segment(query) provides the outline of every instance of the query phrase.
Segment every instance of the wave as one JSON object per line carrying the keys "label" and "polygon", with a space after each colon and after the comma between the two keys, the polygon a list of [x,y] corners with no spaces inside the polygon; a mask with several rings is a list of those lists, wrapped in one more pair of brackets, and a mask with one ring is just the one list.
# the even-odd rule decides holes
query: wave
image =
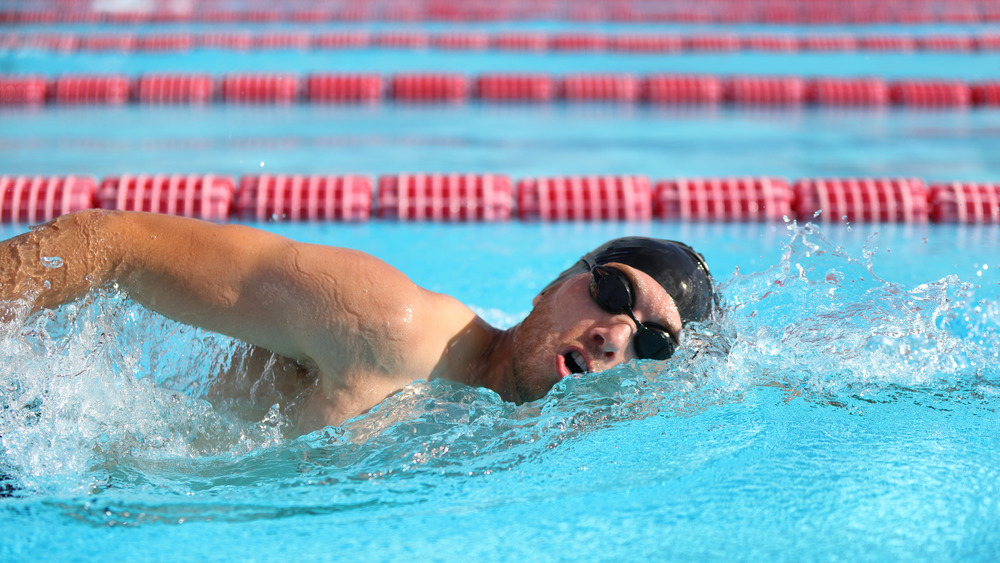
{"label": "wave", "polygon": [[[791,224],[781,261],[757,273],[736,272],[720,285],[721,305],[713,318],[685,330],[685,345],[667,362],[645,361],[562,381],[543,399],[524,405],[507,404],[490,391],[442,381],[417,381],[361,417],[299,437],[289,438],[291,424],[275,406],[255,420],[244,420],[208,398],[212,378],[247,350],[234,340],[174,323],[138,307],[112,288],[55,311],[16,318],[0,326],[0,440],[0,496],[43,499],[87,522],[129,524],[207,519],[239,520],[422,502],[420,491],[445,486],[443,478],[477,477],[545,461],[553,452],[644,420],[697,421],[706,413],[738,404],[759,388],[815,408],[856,410],[901,401],[944,411],[957,408],[994,413],[1000,393],[998,362],[1000,315],[994,288],[949,276],[910,287],[881,279],[873,262],[877,236],[856,257],[830,243],[816,226]],[[364,488],[363,483],[385,482],[397,495]],[[508,312],[489,311],[508,323]]]}

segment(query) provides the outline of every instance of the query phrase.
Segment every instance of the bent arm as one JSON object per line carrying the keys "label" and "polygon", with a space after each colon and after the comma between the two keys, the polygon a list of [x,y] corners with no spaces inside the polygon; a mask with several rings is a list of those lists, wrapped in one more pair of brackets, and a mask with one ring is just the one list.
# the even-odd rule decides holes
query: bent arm
{"label": "bent arm", "polygon": [[419,289],[397,270],[363,253],[344,249],[298,243],[268,232],[237,225],[219,225],[198,220],[143,213],[88,211],[68,215],[0,244],[0,299],[7,302],[27,296],[34,297],[34,309],[57,307],[97,287],[117,283],[138,302],[170,318],[241,339],[293,359],[323,363],[317,356],[332,354],[331,340],[352,344],[350,336],[364,332],[364,318],[376,309],[396,306],[399,294],[405,299],[419,294]]}
{"label": "bent arm", "polygon": [[64,216],[21,235],[0,243],[0,300],[5,304],[4,317],[11,314],[9,305],[17,301],[30,300],[33,312],[43,308],[52,308],[72,300],[93,288],[109,283],[116,278],[123,260],[116,244],[97,242],[113,238],[105,226],[112,214],[98,211],[86,211]]}

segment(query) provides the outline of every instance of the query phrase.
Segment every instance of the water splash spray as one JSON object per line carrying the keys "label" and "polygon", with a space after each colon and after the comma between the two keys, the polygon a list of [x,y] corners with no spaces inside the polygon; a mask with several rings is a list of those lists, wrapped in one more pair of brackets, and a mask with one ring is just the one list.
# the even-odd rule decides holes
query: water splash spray
{"label": "water splash spray", "polygon": [[[166,487],[180,495],[253,483],[288,486],[390,479],[398,475],[488,473],[514,467],[599,428],[654,417],[691,417],[718,404],[737,404],[757,387],[778,386],[791,398],[842,405],[897,397],[922,390],[954,400],[988,401],[998,395],[996,359],[1000,318],[995,298],[978,296],[976,287],[953,276],[908,287],[881,279],[873,262],[878,238],[871,238],[857,258],[830,243],[815,226],[791,224],[781,261],[759,273],[738,272],[721,284],[722,307],[714,319],[687,328],[684,347],[668,362],[638,362],[602,373],[567,379],[540,401],[520,406],[502,402],[493,392],[444,382],[416,382],[363,416],[294,440],[285,437],[289,422],[272,409],[258,420],[239,420],[206,399],[212,376],[241,353],[235,341],[179,325],[137,307],[112,290],[50,312],[16,318],[0,325],[1,472],[9,473],[21,491],[85,495],[120,488]],[[490,314],[510,323],[510,316],[491,310]]]}

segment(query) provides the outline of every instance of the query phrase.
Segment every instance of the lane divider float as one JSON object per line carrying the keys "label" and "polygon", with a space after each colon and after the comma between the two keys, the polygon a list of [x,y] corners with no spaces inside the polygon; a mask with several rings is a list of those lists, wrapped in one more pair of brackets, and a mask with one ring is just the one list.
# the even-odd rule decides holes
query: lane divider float
{"label": "lane divider float", "polygon": [[794,197],[793,208],[796,216],[802,219],[812,218],[821,222],[885,222],[922,223],[928,220],[928,200],[926,186],[922,180],[910,178],[868,178],[850,179],[828,178],[826,179],[799,179],[793,186]]}
{"label": "lane divider float", "polygon": [[821,106],[872,106],[893,105],[912,108],[953,108],[1000,105],[1000,79],[973,83],[949,79],[919,80],[863,77],[731,76],[670,74],[576,73],[562,76],[518,73],[488,73],[476,76],[453,73],[401,73],[385,78],[375,74],[312,73],[304,77],[289,73],[235,73],[216,78],[202,73],[180,74],[147,73],[132,79],[122,75],[63,75],[48,79],[38,75],[0,75],[0,105],[82,104],[122,105],[131,101],[143,104],[203,104],[214,100],[224,103],[266,105],[304,103],[375,103],[385,100],[407,103],[457,103],[471,100],[494,103],[519,102],[606,102],[660,105],[731,103],[745,105],[797,106],[807,104]]}
{"label": "lane divider float", "polygon": [[97,187],[94,178],[87,176],[0,176],[0,223],[34,223],[48,221],[61,215],[98,206],[95,197]]}
{"label": "lane divider float", "polygon": [[369,177],[362,175],[246,175],[240,179],[232,213],[236,217],[244,221],[363,221],[370,219],[372,203],[372,186]]}
{"label": "lane divider float", "polygon": [[804,178],[792,183],[780,177],[735,177],[662,179],[654,182],[644,175],[607,175],[532,177],[513,182],[508,175],[459,173],[382,174],[375,183],[366,175],[245,175],[237,181],[224,175],[123,175],[106,177],[99,183],[90,176],[0,176],[0,221],[7,223],[35,223],[50,220],[58,215],[92,207],[165,213],[221,221],[365,221],[373,217],[386,220],[462,222],[507,221],[515,217],[522,221],[650,221],[769,222],[789,219],[804,222],[855,222],[1000,224],[1000,183],[974,182],[926,182],[916,178]]}
{"label": "lane divider float", "polygon": [[193,217],[215,221],[225,221],[231,217],[234,190],[233,181],[230,177],[214,175],[142,175],[112,176],[104,178],[96,191],[95,200],[99,208],[150,212]]}
{"label": "lane divider float", "polygon": [[143,24],[200,22],[218,24],[249,23],[316,23],[378,21],[401,22],[492,22],[546,20],[581,22],[717,24],[760,24],[783,25],[815,24],[832,25],[917,24],[939,23],[956,24],[988,23],[1000,20],[1000,7],[990,0],[966,0],[959,2],[940,0],[887,0],[883,2],[845,2],[841,0],[813,0],[809,2],[793,2],[786,0],[705,0],[695,3],[666,0],[597,0],[584,3],[565,0],[526,2],[519,0],[495,0],[488,2],[460,2],[456,0],[436,0],[432,2],[407,2],[403,0],[372,0],[364,2],[311,1],[301,0],[276,4],[272,2],[242,2],[239,9],[221,0],[183,3],[167,0],[144,2],[138,9],[103,11],[100,3],[68,2],[28,1],[7,4],[0,12],[0,24]]}
{"label": "lane divider float", "polygon": [[586,176],[552,177],[522,179],[517,184],[517,204],[518,218],[524,221],[538,220],[545,221],[589,221],[604,220],[627,221],[649,221],[652,217],[652,190],[650,181],[646,176]]}
{"label": "lane divider float", "polygon": [[377,212],[380,219],[447,221],[505,221],[511,218],[513,204],[512,187],[508,176],[495,174],[397,174],[380,176],[378,184]]}
{"label": "lane divider float", "polygon": [[766,221],[779,221],[786,217],[792,217],[793,191],[783,178],[747,177],[743,178],[685,178],[660,181],[656,184],[654,198],[656,219],[665,220],[700,221],[739,221],[743,222]]}
{"label": "lane divider float", "polygon": [[[128,103],[130,99],[131,83],[128,77],[121,75],[86,75],[69,74],[58,77],[51,83],[51,102],[58,105],[98,104],[103,105],[122,105]],[[0,79],[0,85],[4,80]]]}

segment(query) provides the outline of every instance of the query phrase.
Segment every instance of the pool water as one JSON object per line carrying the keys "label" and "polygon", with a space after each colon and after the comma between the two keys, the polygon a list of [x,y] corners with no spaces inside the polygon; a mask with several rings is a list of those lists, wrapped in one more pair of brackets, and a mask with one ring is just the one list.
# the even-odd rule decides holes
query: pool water
{"label": "pool water", "polygon": [[[0,528],[0,559],[270,559],[300,557],[325,560],[474,559],[849,559],[993,559],[1000,548],[998,409],[1000,405],[1000,228],[931,225],[684,224],[664,223],[440,225],[375,222],[359,224],[258,224],[298,240],[360,248],[389,262],[429,289],[453,294],[496,325],[511,326],[528,312],[533,295],[581,254],[615,235],[638,234],[685,240],[704,253],[723,292],[720,315],[690,330],[678,355],[665,362],[643,362],[563,381],[542,400],[520,406],[502,402],[492,392],[436,381],[415,383],[365,416],[294,439],[278,412],[245,421],[206,399],[210,377],[242,350],[234,341],[165,321],[110,290],[57,311],[0,324]],[[56,108],[0,111],[0,167],[3,173],[108,175],[125,172],[278,173],[503,172],[514,176],[641,172],[653,177],[751,175],[808,176],[894,175],[984,181],[1000,177],[996,111],[772,111],[596,106],[501,107],[470,104],[455,107],[281,108]],[[55,68],[67,63],[60,55],[30,55]],[[784,57],[754,58],[761,73]],[[27,227],[3,226],[0,237],[13,236]],[[856,72],[846,56],[834,72]]]}
{"label": "pool water", "polygon": [[251,422],[238,420],[202,400],[205,379],[238,349],[230,341],[158,319],[111,294],[46,317],[3,327],[4,465],[15,489],[0,505],[7,535],[0,544],[7,557],[182,556],[196,559],[267,558],[291,554],[320,558],[734,558],[987,558],[997,548],[998,370],[1000,231],[929,226],[880,228],[734,225],[290,225],[276,229],[297,239],[356,246],[382,256],[428,287],[458,295],[491,321],[508,326],[528,310],[531,297],[571,259],[604,239],[630,232],[678,238],[702,247],[722,283],[725,315],[691,332],[681,353],[665,363],[646,362],[562,382],[545,399],[519,406],[501,402],[492,392],[441,382],[417,382],[363,417],[295,439],[283,437],[286,422],[273,415]]}
{"label": "pool water", "polygon": [[91,174],[98,177],[142,171],[146,173],[281,174],[382,174],[437,171],[509,174],[514,179],[550,175],[589,174],[645,174],[654,179],[683,177],[780,176],[790,180],[807,177],[918,177],[928,181],[988,181],[1000,175],[1000,112],[994,109],[940,111],[773,109],[619,107],[603,105],[502,106],[470,104],[454,107],[419,107],[392,105],[358,108],[302,106],[271,108],[212,106],[205,108],[49,108],[39,111],[0,113],[8,126],[0,130],[0,147],[8,174]]}

